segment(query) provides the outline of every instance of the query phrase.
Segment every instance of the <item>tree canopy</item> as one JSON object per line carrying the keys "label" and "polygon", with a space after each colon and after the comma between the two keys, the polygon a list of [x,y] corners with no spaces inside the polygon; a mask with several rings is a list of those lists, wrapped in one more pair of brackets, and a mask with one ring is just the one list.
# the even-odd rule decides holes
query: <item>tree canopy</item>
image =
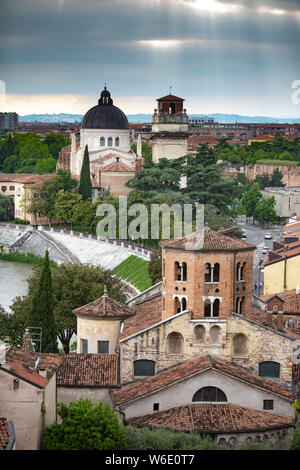
{"label": "tree canopy", "polygon": [[71,402],[67,405],[63,403],[59,403],[57,407],[58,414],[61,418],[62,422],[52,424],[46,429],[43,440],[43,450],[118,450],[125,449],[129,441],[127,437],[124,425],[119,423],[116,413],[107,403],[103,403],[93,406],[90,400],[86,399],[81,399],[76,402]]}

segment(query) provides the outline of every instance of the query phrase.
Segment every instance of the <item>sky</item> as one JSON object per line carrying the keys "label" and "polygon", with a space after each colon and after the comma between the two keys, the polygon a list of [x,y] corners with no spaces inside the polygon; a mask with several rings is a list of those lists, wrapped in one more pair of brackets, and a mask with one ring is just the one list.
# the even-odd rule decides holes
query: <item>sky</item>
{"label": "sky", "polygon": [[170,93],[184,98],[187,114],[233,113],[252,116],[256,115],[280,117],[300,116],[300,105],[292,101],[292,84],[300,79],[300,0],[1,0],[0,33],[0,111],[17,111],[20,115],[36,113],[83,113],[96,104],[105,82],[116,105],[127,114],[153,113],[157,99]]}

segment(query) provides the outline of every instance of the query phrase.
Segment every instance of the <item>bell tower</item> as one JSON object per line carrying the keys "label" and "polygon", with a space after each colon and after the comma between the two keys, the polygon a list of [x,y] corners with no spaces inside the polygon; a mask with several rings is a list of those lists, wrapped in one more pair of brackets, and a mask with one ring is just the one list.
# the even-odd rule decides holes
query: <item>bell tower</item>
{"label": "bell tower", "polygon": [[183,105],[184,99],[170,94],[156,100],[158,103],[158,108],[154,110],[152,121],[152,143],[153,160],[156,164],[160,158],[174,159],[187,155],[188,125],[188,117],[186,113],[186,109],[183,109]]}

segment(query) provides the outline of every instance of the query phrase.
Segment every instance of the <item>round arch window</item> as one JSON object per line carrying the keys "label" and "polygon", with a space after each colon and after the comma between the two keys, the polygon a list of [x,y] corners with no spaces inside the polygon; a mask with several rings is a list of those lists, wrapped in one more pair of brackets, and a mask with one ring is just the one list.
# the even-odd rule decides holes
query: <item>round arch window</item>
{"label": "round arch window", "polygon": [[208,387],[204,387],[197,391],[194,395],[192,401],[195,402],[227,402],[227,398],[224,392],[218,388],[209,386]]}

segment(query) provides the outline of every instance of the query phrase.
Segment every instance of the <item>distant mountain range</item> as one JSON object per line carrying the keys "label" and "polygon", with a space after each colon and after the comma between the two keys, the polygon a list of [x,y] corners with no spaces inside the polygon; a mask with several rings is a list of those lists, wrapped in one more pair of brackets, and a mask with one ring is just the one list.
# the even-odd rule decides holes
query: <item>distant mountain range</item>
{"label": "distant mountain range", "polygon": [[[236,114],[188,114],[189,118],[194,118],[206,116],[214,118],[216,122],[229,123],[236,123],[234,122],[245,123],[300,123],[300,117],[291,117],[277,118],[261,116],[243,116]],[[22,122],[49,123],[80,123],[83,115],[77,114],[69,114],[62,113],[58,114],[36,114],[19,116],[19,121]],[[130,123],[150,123],[152,119],[152,114],[129,114],[127,117]]]}

